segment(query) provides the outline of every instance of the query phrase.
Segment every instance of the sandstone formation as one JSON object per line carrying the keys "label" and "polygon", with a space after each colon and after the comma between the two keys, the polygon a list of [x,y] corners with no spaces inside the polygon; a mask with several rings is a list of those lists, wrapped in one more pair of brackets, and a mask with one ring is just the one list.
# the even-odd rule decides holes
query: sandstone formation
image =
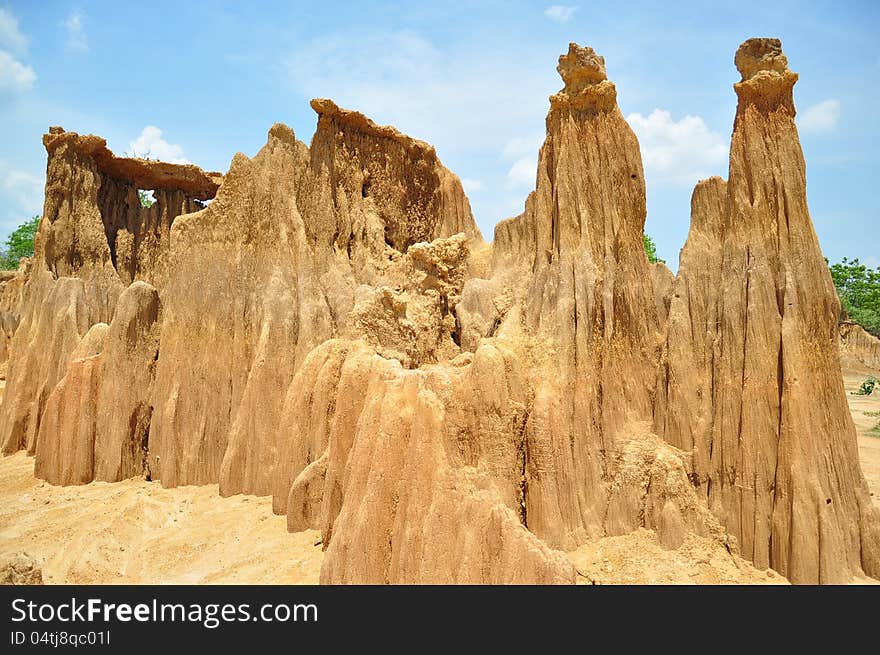
{"label": "sandstone formation", "polygon": [[[535,181],[522,214],[498,223],[491,247],[483,242],[459,179],[441,164],[433,147],[324,99],[312,100],[318,127],[308,147],[284,124],[273,125],[265,145],[252,159],[238,152],[224,176],[197,168],[114,156],[102,139],[49,128],[46,205],[32,262],[0,286],[0,326],[9,344],[9,385],[0,412],[0,440],[5,454],[24,448],[36,455],[35,473],[55,485],[143,476],[167,486],[217,483],[221,494],[269,495],[291,531],[320,530],[323,583],[573,583],[576,569],[562,551],[636,532],[668,552],[690,547],[743,556],[799,582],[838,582],[863,573],[880,576],[880,528],[857,463],[855,437],[839,381],[837,302],[806,208],[804,165],[793,124],[792,74],[776,40],[746,41],[735,58],[742,75],[728,182],[715,178],[699,183],[692,200],[692,224],[677,276],[644,255],[645,184],[637,139],[623,118],[602,57],[573,43],[558,62],[564,88],[552,97]],[[136,192],[152,189],[157,204],[142,208]]]}
{"label": "sandstone formation", "polygon": [[[193,209],[198,200],[210,198],[221,180],[220,174],[206,174],[194,166],[115,158],[100,137],[82,136],[54,127],[43,138],[48,155],[46,193],[43,216],[35,240],[35,250],[18,303],[19,323],[10,343],[9,382],[0,413],[0,444],[5,454],[25,447],[29,453],[35,453],[37,436],[48,399],[66,371],[67,362],[82,337],[97,323],[111,323],[119,295],[135,279],[162,285],[164,278],[164,254],[168,249],[168,226],[180,212]],[[153,189],[158,200],[150,209],[142,208],[137,193],[138,189]]]}
{"label": "sandstone formation", "polygon": [[655,426],[669,442],[692,451],[697,484],[713,512],[757,567],[772,567],[796,583],[839,583],[859,574],[880,575],[880,522],[859,467],[855,432],[842,386],[837,327],[839,303],[807,210],[804,162],[794,121],[792,88],[798,76],[789,70],[778,39],[749,39],[738,49],[735,61],[743,79],[734,86],[739,98],[732,140],[728,185],[716,179],[700,183],[693,197],[693,222],[671,304],[666,355]]}
{"label": "sandstone formation", "polygon": [[[436,260],[464,267],[468,243],[482,243],[459,180],[439,163],[433,148],[324,100],[315,102],[320,121],[310,148],[296,139],[291,129],[279,124],[270,129],[268,144],[253,159],[237,154],[214,203],[202,211],[179,218],[174,224],[171,254],[174,272],[163,294],[164,316],[151,433],[151,468],[166,485],[219,482],[222,494],[271,492],[277,453],[276,430],[288,386],[309,352],[334,336],[365,337],[387,356],[398,356],[409,366],[417,359],[437,359],[436,351],[458,350],[451,338],[448,272],[418,270]],[[451,259],[419,257],[422,240],[463,234],[449,246]]]}
{"label": "sandstone formation", "polygon": [[[587,538],[637,528],[639,523],[622,515],[640,514],[638,493],[632,494],[633,507],[620,507],[608,496],[615,483],[622,444],[651,419],[653,385],[661,333],[649,264],[643,250],[645,187],[638,141],[616,105],[616,87],[606,77],[604,59],[589,49],[572,44],[557,66],[566,87],[551,98],[546,139],[539,154],[536,190],[527,199],[524,214],[497,225],[493,253],[496,284],[515,298],[504,315],[482,316],[499,340],[510,343],[529,362],[535,396],[526,427],[526,511],[529,529],[555,547],[574,548]],[[480,303],[491,310],[492,302]]]}
{"label": "sandstone formation", "polygon": [[54,484],[81,484],[96,480],[113,482],[139,475],[150,476],[146,459],[151,411],[151,393],[158,348],[159,297],[156,288],[138,280],[120,294],[112,324],[98,323],[92,326],[71,354],[64,377],[58,383],[47,401],[37,439],[35,475]]}
{"label": "sandstone formation", "polygon": [[673,287],[676,277],[663,261],[659,261],[651,264],[650,268],[652,281],[654,290],[655,306],[662,333],[665,330],[666,322],[668,318],[670,301]]}
{"label": "sandstone formation", "polygon": [[4,271],[0,283],[0,370],[4,379],[6,367],[9,358],[11,341],[21,319],[21,307],[25,285],[29,276],[30,266],[30,258],[25,258],[20,261],[19,269],[15,271]]}
{"label": "sandstone formation", "polygon": [[655,430],[674,446],[690,452],[694,468],[694,483],[703,495],[707,494],[709,462],[712,442],[713,410],[713,373],[720,346],[718,307],[721,281],[722,243],[722,223],[725,213],[727,186],[722,178],[714,177],[698,183],[693,193],[691,205],[691,225],[687,241],[681,252],[678,273],[672,287],[667,320],[667,342],[660,365],[654,419]]}
{"label": "sandstone formation", "polygon": [[880,339],[867,332],[858,324],[848,321],[844,321],[839,324],[840,346],[842,355],[868,368],[880,371]]}

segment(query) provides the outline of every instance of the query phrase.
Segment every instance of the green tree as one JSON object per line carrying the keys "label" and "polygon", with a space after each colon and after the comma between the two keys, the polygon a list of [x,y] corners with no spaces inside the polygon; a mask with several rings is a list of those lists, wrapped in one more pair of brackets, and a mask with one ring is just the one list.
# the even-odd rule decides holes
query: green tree
{"label": "green tree", "polygon": [[4,247],[0,253],[0,267],[4,270],[17,270],[19,266],[19,260],[24,257],[29,257],[33,256],[34,250],[34,237],[38,228],[41,217],[35,216],[23,223],[11,233],[7,239]]}
{"label": "green tree", "polygon": [[148,208],[152,207],[155,202],[155,200],[149,192],[142,190],[137,191],[141,207],[144,208]]}
{"label": "green tree", "polygon": [[873,269],[861,263],[858,258],[851,260],[845,257],[840,262],[830,265],[831,274],[835,287],[840,298],[842,310],[846,312],[850,319],[874,335],[880,337],[880,267]]}
{"label": "green tree", "polygon": [[644,247],[647,256],[650,263],[665,263],[665,260],[659,259],[656,253],[656,245],[651,237],[646,234],[643,235]]}

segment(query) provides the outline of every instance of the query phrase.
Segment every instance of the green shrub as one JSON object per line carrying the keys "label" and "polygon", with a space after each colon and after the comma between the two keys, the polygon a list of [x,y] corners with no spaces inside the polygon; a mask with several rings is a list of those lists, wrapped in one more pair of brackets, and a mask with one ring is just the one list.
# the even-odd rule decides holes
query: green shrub
{"label": "green shrub", "polygon": [[5,270],[17,270],[19,266],[19,260],[24,257],[31,257],[34,253],[34,237],[38,228],[41,217],[35,216],[22,224],[9,235],[4,246],[0,251],[0,269]]}
{"label": "green shrub", "polygon": [[875,336],[880,337],[880,267],[872,269],[860,263],[858,258],[851,260],[843,258],[841,262],[830,265],[831,275],[841,303],[841,309],[848,315],[849,319],[863,327],[867,331]]}
{"label": "green shrub", "polygon": [[149,192],[139,189],[137,192],[141,207],[144,208],[150,208],[155,204],[155,200]]}
{"label": "green shrub", "polygon": [[665,263],[665,260],[659,259],[656,254],[656,245],[651,237],[645,234],[643,237],[644,249],[650,263]]}
{"label": "green shrub", "polygon": [[855,395],[871,395],[877,382],[876,377],[871,376],[863,382],[857,392],[851,392]]}

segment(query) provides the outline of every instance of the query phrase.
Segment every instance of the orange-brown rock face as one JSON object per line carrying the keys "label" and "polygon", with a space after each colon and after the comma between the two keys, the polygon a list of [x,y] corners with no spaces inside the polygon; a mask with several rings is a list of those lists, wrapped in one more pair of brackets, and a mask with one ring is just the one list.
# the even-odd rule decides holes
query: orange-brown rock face
{"label": "orange-brown rock face", "polygon": [[691,209],[691,226],[687,241],[680,255],[679,270],[672,287],[667,324],[667,342],[661,363],[654,420],[655,430],[674,446],[693,454],[694,482],[705,496],[707,492],[713,421],[713,371],[719,355],[720,341],[718,318],[722,253],[723,225],[727,196],[727,184],[722,178],[714,177],[698,183],[692,196]]}
{"label": "orange-brown rock face", "polygon": [[291,435],[307,435],[300,448],[281,453],[287,470],[300,470],[292,485],[284,483],[292,476],[280,472],[277,504],[285,505],[291,529],[321,528],[327,549],[321,577],[323,583],[446,582],[450,583],[573,582],[574,570],[561,553],[551,550],[525,528],[522,522],[522,493],[523,431],[529,391],[513,353],[487,345],[444,364],[406,370],[396,361],[383,358],[361,341],[329,341],[313,352],[293,383],[301,392],[289,395],[281,430]]}
{"label": "orange-brown rock face", "polygon": [[[311,256],[302,217],[296,207],[296,187],[305,165],[307,150],[286,127],[275,126],[267,144],[253,160],[237,153],[215,201],[202,211],[179,218],[173,226],[171,261],[174,272],[163,294],[163,321],[150,436],[150,469],[165,486],[219,482],[224,493],[252,492],[267,493],[261,474],[270,479],[274,455],[274,430],[281,399],[292,375],[295,359],[330,335],[331,313],[318,281],[323,258]],[[225,454],[229,457],[226,476],[220,480]]]}
{"label": "orange-brown rock face", "polygon": [[[493,282],[480,291],[469,283],[465,288],[467,319],[462,334],[479,325],[491,325],[491,334],[523,353],[532,368],[535,399],[527,424],[526,507],[529,529],[555,546],[573,548],[588,537],[615,531],[608,516],[608,490],[613,484],[621,442],[638,431],[637,424],[651,419],[652,396],[660,336],[652,279],[642,241],[646,209],[644,180],[638,142],[617,107],[615,85],[606,78],[604,60],[591,50],[572,44],[557,66],[566,87],[551,98],[546,140],[539,154],[536,191],[529,196],[524,213],[496,227]],[[494,309],[506,292],[514,296],[504,314],[482,315],[474,308]]]}
{"label": "orange-brown rock face", "polygon": [[674,282],[676,277],[666,265],[663,261],[651,264],[650,269],[654,292],[655,306],[659,324],[663,333],[669,313],[669,308]]}
{"label": "orange-brown rock face", "polygon": [[880,370],[880,339],[867,332],[859,325],[845,320],[839,326],[841,354],[849,359],[870,369]]}
{"label": "orange-brown rock face", "polygon": [[[46,402],[65,373],[69,356],[93,324],[111,322],[120,293],[136,278],[162,285],[164,281],[168,226],[180,212],[195,208],[196,198],[210,198],[221,178],[203,173],[198,167],[115,158],[100,137],[82,136],[53,127],[44,138],[48,158],[44,213],[35,241],[35,253],[24,282],[18,307],[19,323],[11,340],[7,387],[0,416],[0,440],[4,454],[23,448],[34,454]],[[138,188],[154,188],[158,202],[150,209],[141,208],[137,193]]]}
{"label": "orange-brown rock face", "polygon": [[405,252],[410,245],[461,232],[481,241],[459,179],[441,165],[432,146],[402,134],[392,127],[378,125],[358,112],[341,109],[330,100],[317,98],[310,104],[320,117],[310,150],[312,171],[319,177],[326,176],[333,205],[336,209],[333,221],[309,220],[309,233],[316,239],[334,243],[338,249],[354,249],[361,242],[376,251],[383,242],[399,252]]}
{"label": "orange-brown rock face", "polygon": [[290,528],[321,527],[328,550],[322,577],[327,582],[573,582],[574,570],[564,557],[541,543],[521,522],[522,443],[528,392],[514,357],[491,349],[464,356],[455,341],[454,307],[458,303],[472,245],[482,244],[458,181],[438,163],[432,148],[322,101],[314,103],[321,117],[311,150],[296,140],[288,127],[274,126],[264,149],[253,160],[237,155],[216,199],[206,210],[179,218],[173,226],[172,273],[163,293],[163,324],[149,443],[149,468],[166,486],[219,479],[222,493],[273,493],[276,512],[287,512]]}
{"label": "orange-brown rock face", "polygon": [[694,222],[670,310],[665,408],[658,410],[658,426],[670,442],[692,450],[700,487],[708,497],[709,507],[758,567],[770,566],[798,583],[842,582],[863,572],[876,577],[880,571],[880,524],[859,468],[855,433],[843,391],[837,340],[839,303],[807,210],[804,163],[795,125],[791,90],[798,76],[789,70],[778,39],[751,39],[741,46],[735,58],[743,80],[735,85],[739,100],[731,146],[730,169],[725,198],[721,181],[701,182],[694,195]]}
{"label": "orange-brown rock face", "polygon": [[22,305],[24,300],[24,289],[30,273],[31,261],[28,257],[21,260],[19,269],[15,271],[4,271],[3,276],[0,280],[0,369],[5,380],[6,368],[10,353],[10,344],[13,336],[21,320]]}
{"label": "orange-brown rock face", "polygon": [[73,351],[64,376],[55,387],[47,402],[37,437],[35,475],[55,484],[82,484],[97,480],[113,482],[150,473],[145,471],[152,385],[158,348],[158,331],[159,299],[156,289],[141,281],[134,283],[120,296],[113,321],[109,326],[103,323],[94,324]]}
{"label": "orange-brown rock face", "polygon": [[151,435],[151,468],[166,485],[220,481],[221,493],[271,493],[277,454],[275,435],[287,388],[310,351],[327,339],[353,333],[371,339],[381,353],[402,358],[408,366],[417,360],[436,360],[440,352],[455,350],[448,283],[430,270],[420,275],[436,288],[406,290],[411,279],[418,286],[418,241],[464,233],[457,251],[451,254],[453,268],[467,259],[467,242],[482,242],[459,181],[439,163],[432,148],[325,100],[313,102],[320,121],[310,150],[283,124],[271,128],[268,143],[253,160],[237,154],[215,202],[207,209],[175,221],[171,258],[174,271],[163,294],[165,311]]}

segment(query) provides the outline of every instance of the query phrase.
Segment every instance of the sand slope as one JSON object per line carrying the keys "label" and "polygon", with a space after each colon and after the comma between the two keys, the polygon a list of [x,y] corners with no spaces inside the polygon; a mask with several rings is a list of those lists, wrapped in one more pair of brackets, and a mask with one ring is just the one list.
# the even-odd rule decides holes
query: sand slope
{"label": "sand slope", "polygon": [[787,580],[773,570],[759,571],[750,562],[728,552],[722,545],[712,540],[689,534],[679,549],[667,550],[661,547],[652,531],[641,528],[626,535],[603,538],[586,544],[568,554],[578,573],[577,584],[788,584]]}
{"label": "sand slope", "polygon": [[319,533],[312,530],[294,534],[286,532],[285,518],[271,514],[271,499],[243,496],[221,499],[216,485],[170,489],[141,480],[62,487],[53,486],[33,478],[33,460],[21,452],[0,459],[0,560],[6,560],[11,553],[25,552],[41,564],[44,582],[73,584],[262,583],[317,583],[322,555]]}

